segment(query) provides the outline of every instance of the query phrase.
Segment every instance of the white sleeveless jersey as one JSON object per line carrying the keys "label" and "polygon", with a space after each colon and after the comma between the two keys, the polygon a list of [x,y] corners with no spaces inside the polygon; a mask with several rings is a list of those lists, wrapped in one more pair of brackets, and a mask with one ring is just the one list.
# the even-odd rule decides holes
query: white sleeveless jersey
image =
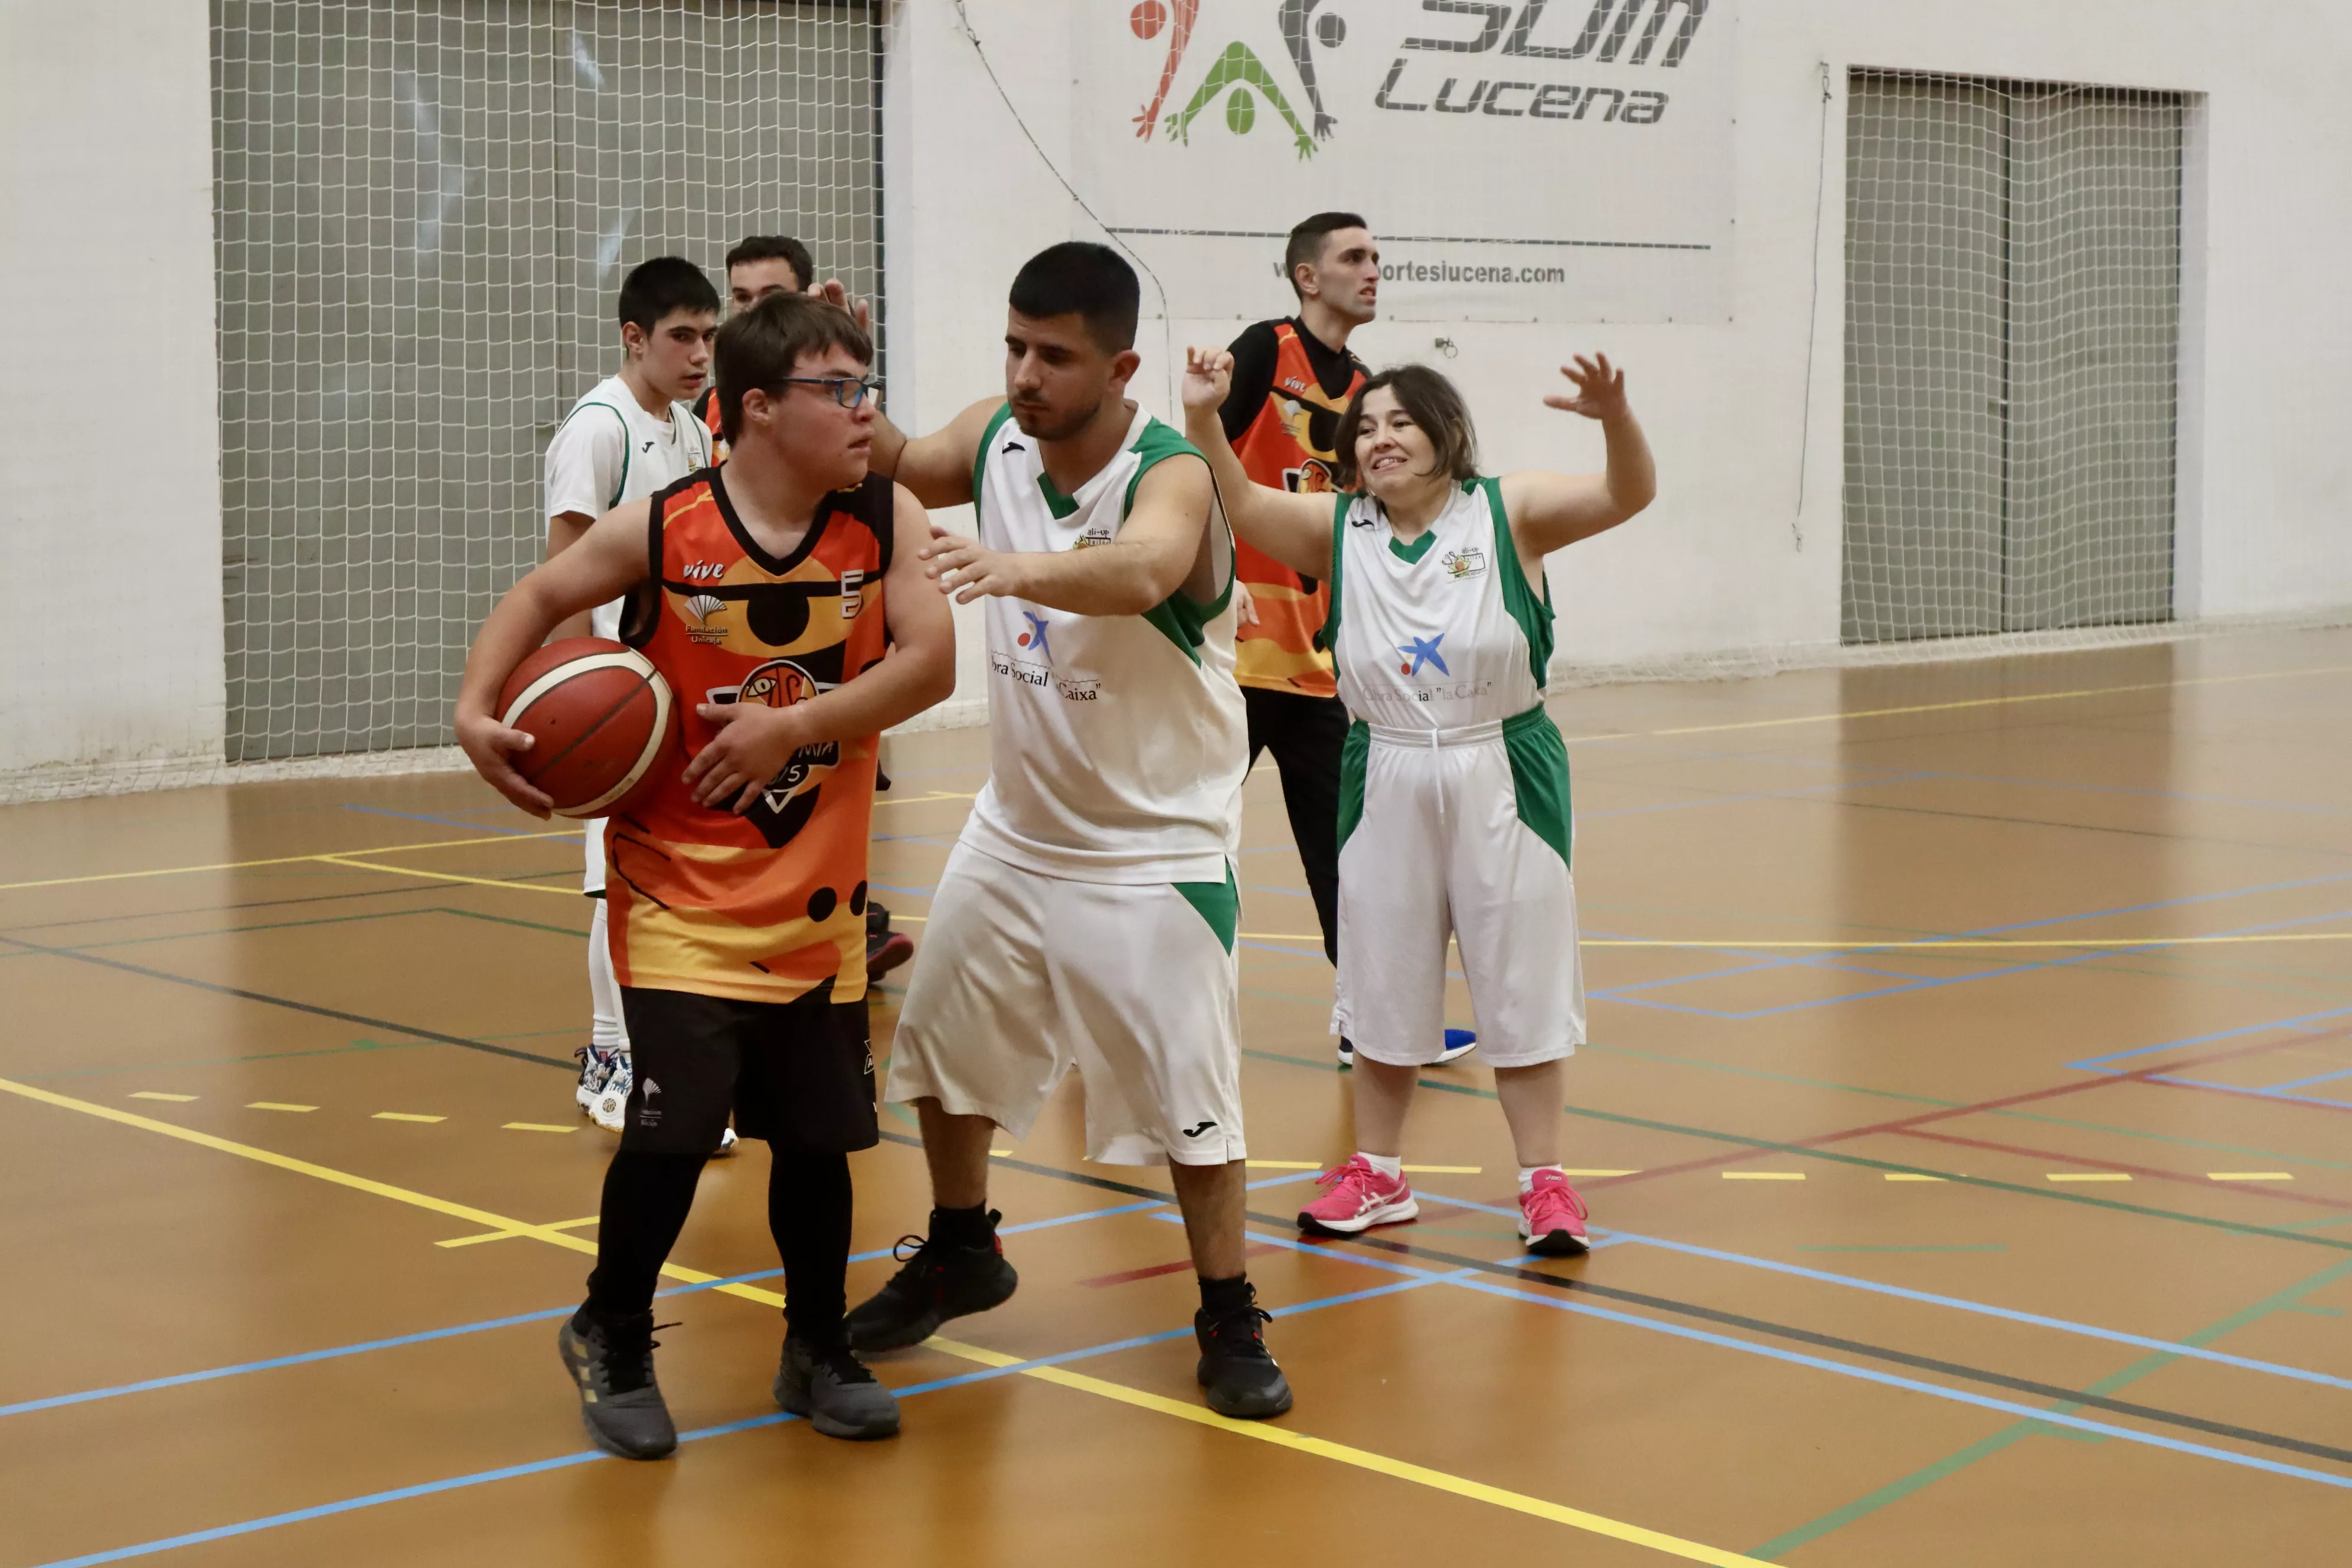
{"label": "white sleeveless jersey", "polygon": [[[982,600],[989,666],[992,771],[961,834],[964,844],[1036,874],[1079,881],[1124,884],[1227,881],[1239,837],[1241,785],[1247,768],[1245,705],[1236,682],[1232,537],[1220,510],[1210,521],[1217,597],[1202,604],[1180,592],[1146,616],[1085,616],[1001,595]],[[1108,543],[1118,538],[1143,473],[1166,458],[1197,451],[1178,432],[1139,409],[1121,451],[1073,495],[1063,495],[1045,474],[1036,442],[1011,422],[1009,406],[990,421],[974,462],[973,491],[980,542],[996,552],[1059,552]]]}
{"label": "white sleeveless jersey", "polygon": [[[667,423],[643,409],[625,382],[615,375],[598,384],[574,405],[549,446],[546,461],[546,513],[550,518],[570,510],[596,518],[625,503],[648,497],[713,462],[709,430],[687,403],[672,402]],[[591,611],[593,635],[616,638],[624,600],[616,600]]]}
{"label": "white sleeveless jersey", "polygon": [[1539,705],[1553,642],[1549,594],[1530,587],[1516,552],[1496,479],[1477,478],[1456,489],[1427,533],[1409,545],[1398,542],[1380,501],[1365,494],[1340,497],[1336,506],[1331,610],[1326,634],[1335,655],[1339,693],[1353,717],[1389,730],[1441,731],[1500,721]]}

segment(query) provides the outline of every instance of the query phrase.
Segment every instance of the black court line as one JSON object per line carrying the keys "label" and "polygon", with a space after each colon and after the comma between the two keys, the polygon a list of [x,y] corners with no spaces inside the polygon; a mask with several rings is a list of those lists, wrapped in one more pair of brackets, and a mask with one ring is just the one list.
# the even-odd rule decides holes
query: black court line
{"label": "black court line", "polygon": [[558,1058],[247,989],[226,985],[67,948],[52,947],[0,932],[0,942],[19,949],[82,963],[339,1021],[491,1055],[577,1071],[577,1063],[570,1058]]}
{"label": "black court line", "polygon": [[[2059,1402],[2352,1466],[2350,1450],[1909,1352],[1668,1298],[1551,1274],[1526,1267],[1494,1262],[1382,1237],[1308,1238],[1310,1247],[1333,1248],[1328,1255],[1345,1258],[1339,1247],[1360,1246],[1566,1292],[1580,1293],[1774,1338]],[[990,1164],[1118,1193],[1175,1203],[1173,1194],[1143,1186],[1000,1156]],[[1297,1217],[1245,1211],[1249,1220],[1278,1229],[1295,1229]],[[886,1131],[880,1135],[888,1142],[920,1147],[919,1138]]]}

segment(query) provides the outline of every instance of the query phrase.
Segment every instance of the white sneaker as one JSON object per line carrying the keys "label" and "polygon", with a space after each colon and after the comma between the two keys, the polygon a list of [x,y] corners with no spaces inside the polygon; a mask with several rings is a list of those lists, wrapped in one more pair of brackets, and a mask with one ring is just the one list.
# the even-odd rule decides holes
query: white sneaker
{"label": "white sneaker", "polygon": [[724,1129],[718,1147],[713,1153],[712,1158],[728,1158],[736,1154],[739,1139],[736,1131],[730,1126]]}
{"label": "white sneaker", "polygon": [[590,1117],[602,1129],[619,1133],[624,1129],[625,1109],[634,1083],[634,1074],[630,1058],[625,1052],[612,1052],[610,1068],[599,1091],[590,1108]]}
{"label": "white sneaker", "polygon": [[592,1117],[593,1106],[610,1069],[610,1056],[591,1046],[582,1046],[573,1053],[580,1065],[580,1076],[575,1089],[575,1100],[583,1119]]}

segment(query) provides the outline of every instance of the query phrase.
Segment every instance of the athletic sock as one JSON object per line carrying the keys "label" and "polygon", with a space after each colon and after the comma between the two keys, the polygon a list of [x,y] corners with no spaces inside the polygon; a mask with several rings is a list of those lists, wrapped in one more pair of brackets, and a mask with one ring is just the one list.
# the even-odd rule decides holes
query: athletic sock
{"label": "athletic sock", "polygon": [[993,1228],[986,1207],[984,1204],[966,1208],[936,1207],[931,1211],[928,1240],[936,1245],[979,1248],[992,1247],[993,1239]]}
{"label": "athletic sock", "polygon": [[1391,1180],[1402,1180],[1402,1156],[1381,1156],[1360,1151],[1358,1156]]}
{"label": "athletic sock", "polygon": [[845,1153],[790,1151],[772,1145],[772,1170],[768,1194],[769,1222],[785,1270],[787,1333],[824,1351],[846,1346],[845,1277],[851,1234],[853,1198],[851,1177]]}
{"label": "athletic sock", "polygon": [[1518,1186],[1520,1194],[1525,1194],[1532,1191],[1536,1176],[1547,1171],[1560,1174],[1565,1179],[1561,1167],[1555,1164],[1534,1167],[1522,1167],[1518,1175]]}
{"label": "athletic sock", "polygon": [[600,1211],[597,1263],[588,1280],[588,1307],[596,1316],[611,1321],[649,1312],[659,1273],[688,1215],[705,1156],[622,1149],[615,1153],[606,1172]]}
{"label": "athletic sock", "polygon": [[1245,1272],[1227,1279],[1213,1279],[1206,1277],[1198,1277],[1202,1311],[1213,1320],[1251,1307],[1255,1299]]}

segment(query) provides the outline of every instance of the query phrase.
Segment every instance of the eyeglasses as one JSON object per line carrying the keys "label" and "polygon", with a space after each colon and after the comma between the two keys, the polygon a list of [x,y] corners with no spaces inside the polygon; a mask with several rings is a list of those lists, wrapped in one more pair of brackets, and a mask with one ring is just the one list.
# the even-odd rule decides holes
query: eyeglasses
{"label": "eyeglasses", "polygon": [[845,408],[856,409],[869,396],[878,394],[882,384],[874,379],[842,378],[782,377],[785,383],[829,387],[837,404]]}

